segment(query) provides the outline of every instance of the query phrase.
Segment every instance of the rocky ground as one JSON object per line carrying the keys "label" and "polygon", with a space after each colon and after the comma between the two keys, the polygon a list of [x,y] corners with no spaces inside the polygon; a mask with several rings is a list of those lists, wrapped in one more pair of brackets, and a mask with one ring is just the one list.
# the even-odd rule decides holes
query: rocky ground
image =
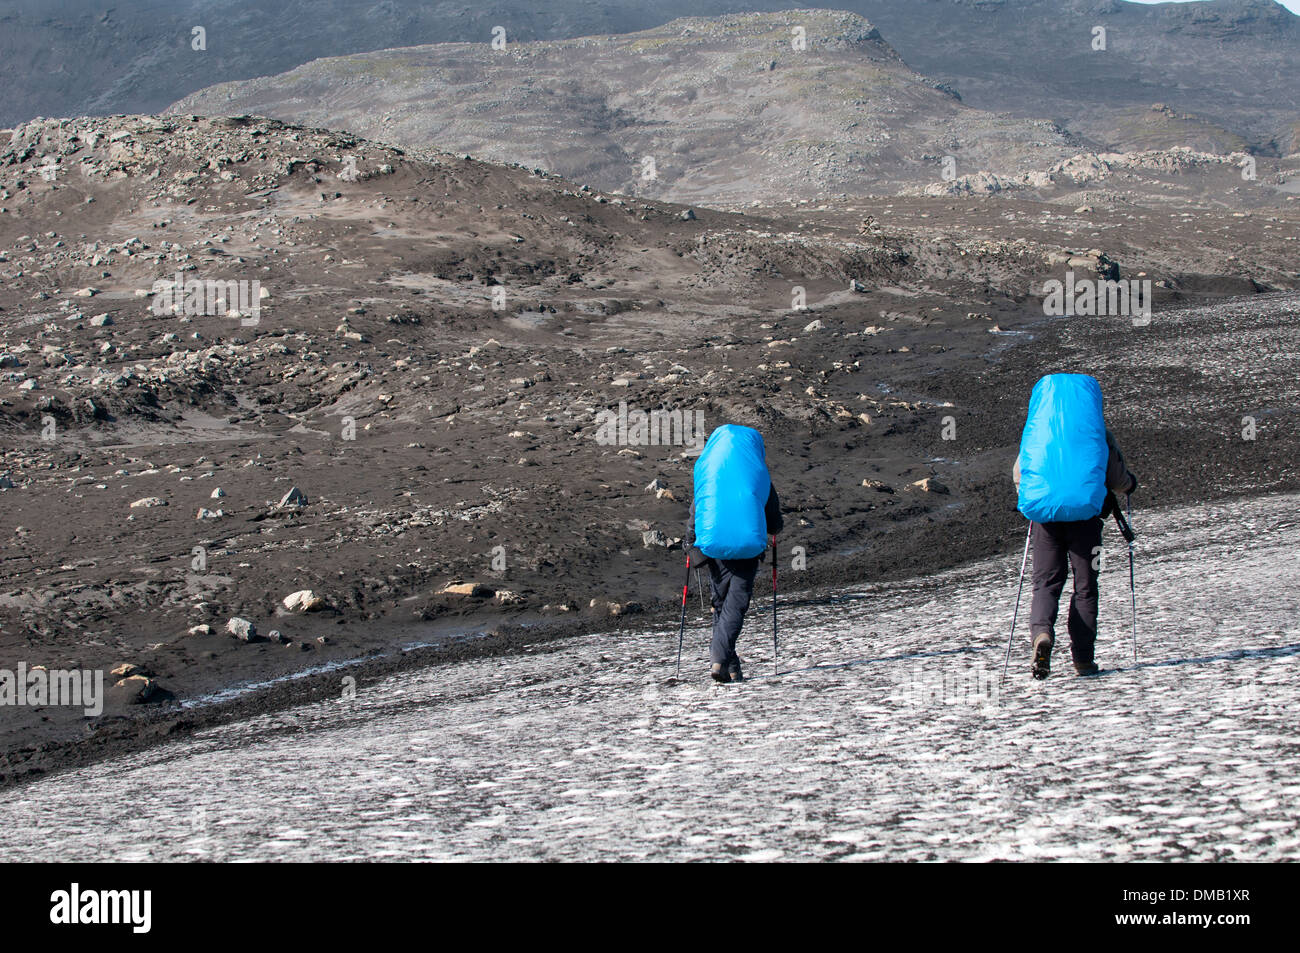
{"label": "rocky ground", "polygon": [[[921,196],[726,212],[599,192],[537,172],[441,154],[410,154],[347,136],[262,119],[117,118],[29,123],[0,149],[0,667],[127,669],[100,719],[57,708],[7,710],[0,773],[5,784],[224,719],[336,691],[335,674],[305,677],[239,696],[237,689],[355,661],[361,683],[413,664],[518,650],[557,635],[662,618],[679,584],[692,448],[598,442],[600,411],[665,409],[762,428],[787,513],[782,566],[802,547],[807,569],[787,572],[792,589],[919,574],[1003,551],[1017,522],[1006,478],[1030,386],[1042,372],[1070,368],[1098,374],[1149,505],[1296,489],[1295,202],[1228,195],[1210,206],[1158,188],[1065,204],[990,196]],[[1120,317],[1046,320],[1039,296],[1044,279],[1113,268],[1156,280],[1157,314],[1146,328]],[[160,295],[179,271],[183,279],[258,282],[267,295],[207,314],[170,313]],[[1255,440],[1243,440],[1244,416],[1256,420]]]}
{"label": "rocky ground", "polygon": [[1138,516],[1138,659],[1131,652],[1127,560],[1113,527],[1106,534],[1097,678],[1075,679],[1062,646],[1052,677],[1039,683],[1028,678],[1028,641],[1022,629],[1005,682],[1001,674],[1019,559],[1010,555],[907,581],[834,590],[787,602],[781,614],[780,674],[775,676],[766,612],[751,618],[741,642],[749,682],[719,687],[706,680],[705,627],[692,606],[683,680],[672,679],[676,627],[637,631],[619,627],[499,659],[478,659],[401,675],[361,688],[334,677],[332,698],[231,725],[0,794],[0,849],[8,859],[101,861],[544,860],[1285,861],[1300,852],[1300,825],[1294,809],[1300,753],[1293,728],[1300,704],[1297,495],[1275,495],[1254,500],[1143,511]]}

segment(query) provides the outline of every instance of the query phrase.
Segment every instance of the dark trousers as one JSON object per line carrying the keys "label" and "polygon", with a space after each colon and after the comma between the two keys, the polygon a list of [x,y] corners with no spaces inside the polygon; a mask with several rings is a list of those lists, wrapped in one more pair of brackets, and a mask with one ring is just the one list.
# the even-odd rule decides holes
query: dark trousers
{"label": "dark trousers", "polygon": [[758,558],[723,560],[714,559],[710,561],[711,600],[714,611],[710,656],[711,662],[729,665],[739,662],[735,647],[751,600],[758,563]]}
{"label": "dark trousers", "polygon": [[1086,664],[1093,662],[1097,628],[1098,606],[1098,573],[1093,561],[1098,557],[1103,525],[1101,517],[1072,522],[1032,523],[1033,565],[1033,595],[1030,626],[1032,638],[1044,631],[1054,638],[1059,601],[1068,573],[1073,571],[1074,587],[1067,619],[1073,662]]}

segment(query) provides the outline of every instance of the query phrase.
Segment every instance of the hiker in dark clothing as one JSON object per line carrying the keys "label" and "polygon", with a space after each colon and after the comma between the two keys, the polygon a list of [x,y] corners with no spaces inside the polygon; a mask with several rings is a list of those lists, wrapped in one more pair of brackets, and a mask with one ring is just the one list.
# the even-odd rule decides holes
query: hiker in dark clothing
{"label": "hiker in dark clothing", "polygon": [[[709,570],[713,623],[710,650],[712,677],[720,682],[744,680],[740,661],[735,648],[751,599],[758,566],[766,557],[766,550],[757,557],[741,559],[712,559],[691,544],[690,549],[692,566],[707,565]],[[774,536],[784,530],[778,494],[773,486],[764,507],[764,519],[768,534]],[[693,537],[695,507],[692,503],[690,536]]]}
{"label": "hiker in dark clothing", "polygon": [[[1060,597],[1068,574],[1073,571],[1074,583],[1067,619],[1067,630],[1070,637],[1072,661],[1077,674],[1083,676],[1096,674],[1099,670],[1094,660],[1099,596],[1097,558],[1101,548],[1103,523],[1114,497],[1109,495],[1101,514],[1088,519],[1074,521],[1032,522],[1031,531],[1033,554],[1033,591],[1030,626],[1033,649],[1033,674],[1035,678],[1046,678],[1050,671],[1050,657],[1054,644]],[[1123,454],[1108,428],[1105,433],[1108,456],[1105,472],[1105,485],[1108,491],[1129,494],[1137,488],[1137,479],[1128,469]],[[1012,472],[1018,491],[1020,483],[1020,466],[1018,458]]]}
{"label": "hiker in dark clothing", "polygon": [[779,498],[766,471],[761,437],[751,429],[728,424],[713,433],[695,468],[695,494],[686,538],[692,566],[709,566],[713,623],[710,653],[712,679],[722,683],[743,681],[741,662],[735,647],[751,600],[758,564],[766,555],[766,538],[782,532],[783,526]]}

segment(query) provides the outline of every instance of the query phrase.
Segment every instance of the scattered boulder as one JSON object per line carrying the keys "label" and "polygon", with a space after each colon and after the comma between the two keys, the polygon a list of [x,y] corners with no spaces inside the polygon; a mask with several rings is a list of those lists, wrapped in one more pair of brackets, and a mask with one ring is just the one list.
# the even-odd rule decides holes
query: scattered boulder
{"label": "scattered boulder", "polygon": [[130,503],[130,508],[148,508],[169,505],[166,501],[158,497],[146,497]]}
{"label": "scattered boulder", "polygon": [[204,623],[190,627],[187,631],[188,636],[204,636],[212,634],[213,630],[211,625]]}
{"label": "scattered boulder", "polygon": [[912,483],[911,486],[916,488],[923,492],[945,495],[949,493],[949,489],[944,485],[935,479],[930,477]]}
{"label": "scattered boulder", "polygon": [[295,485],[283,496],[278,505],[278,508],[295,507],[300,507],[308,505],[308,497]]}
{"label": "scattered boulder", "polygon": [[259,638],[255,624],[248,620],[234,616],[226,623],[226,631],[240,640],[247,642],[255,641]]}
{"label": "scattered boulder", "polygon": [[326,599],[311,590],[301,590],[290,594],[282,600],[284,608],[292,612],[311,612],[323,610],[327,606]]}
{"label": "scattered boulder", "polygon": [[157,690],[156,683],[151,679],[143,675],[133,674],[116,682],[114,688],[119,700],[126,704],[141,704],[150,700],[155,694]]}
{"label": "scattered boulder", "polygon": [[659,530],[649,530],[642,533],[643,546],[646,548],[661,547],[672,549],[678,547],[682,542],[680,538],[671,538]]}
{"label": "scattered boulder", "polygon": [[590,608],[604,608],[610,616],[617,617],[638,614],[642,612],[644,608],[638,603],[632,602],[626,603],[610,602],[606,602],[602,604],[600,600],[592,599],[590,603]]}
{"label": "scattered boulder", "polygon": [[464,596],[478,598],[487,598],[493,596],[495,592],[492,588],[476,582],[467,583],[451,582],[444,586],[439,592],[444,595]]}
{"label": "scattered boulder", "polygon": [[887,494],[894,494],[893,488],[884,482],[876,480],[864,479],[862,482],[862,486]]}

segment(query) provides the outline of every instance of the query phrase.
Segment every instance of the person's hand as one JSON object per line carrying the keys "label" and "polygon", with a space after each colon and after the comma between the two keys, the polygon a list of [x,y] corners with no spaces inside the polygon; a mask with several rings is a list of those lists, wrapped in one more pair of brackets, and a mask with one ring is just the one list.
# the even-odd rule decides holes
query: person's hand
{"label": "person's hand", "polygon": [[1130,472],[1129,475],[1131,481],[1131,485],[1126,492],[1127,495],[1130,495],[1137,490],[1138,484],[1138,479],[1134,474]]}

